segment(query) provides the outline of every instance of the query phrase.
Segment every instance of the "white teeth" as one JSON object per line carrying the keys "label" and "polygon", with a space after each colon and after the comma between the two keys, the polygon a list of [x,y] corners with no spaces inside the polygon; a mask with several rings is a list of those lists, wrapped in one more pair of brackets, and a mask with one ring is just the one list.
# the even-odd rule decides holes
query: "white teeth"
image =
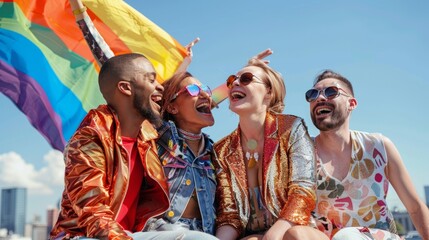
{"label": "white teeth", "polygon": [[155,102],[157,102],[161,101],[162,97],[160,96],[152,96],[152,100]]}
{"label": "white teeth", "polygon": [[208,107],[209,105],[209,103],[208,102],[204,102],[199,104],[198,103],[197,108],[204,107]]}
{"label": "white teeth", "polygon": [[316,113],[319,114],[327,113],[331,112],[331,109],[327,108],[321,108],[317,109]]}
{"label": "white teeth", "polygon": [[210,106],[209,102],[203,102],[201,103],[196,106],[196,110],[201,113],[211,114]]}
{"label": "white teeth", "polygon": [[232,92],[231,95],[233,98],[244,98],[246,95],[244,93],[240,92]]}

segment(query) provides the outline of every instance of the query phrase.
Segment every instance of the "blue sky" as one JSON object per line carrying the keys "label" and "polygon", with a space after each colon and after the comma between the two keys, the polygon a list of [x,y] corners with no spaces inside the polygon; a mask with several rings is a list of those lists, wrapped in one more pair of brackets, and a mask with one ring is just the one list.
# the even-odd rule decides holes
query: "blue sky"
{"label": "blue sky", "polygon": [[[155,1],[130,0],[125,1],[185,45],[196,37],[202,38],[194,48],[194,59],[189,69],[199,80],[214,88],[245,64],[248,58],[267,48],[271,48],[275,53],[268,58],[271,66],[283,74],[287,89],[285,113],[297,115],[305,119],[312,137],[318,134],[310,119],[308,103],[304,99],[304,92],[311,88],[314,77],[324,69],[331,69],[344,75],[354,84],[355,94],[359,105],[352,115],[351,128],[371,132],[379,132],[390,138],[397,145],[420,197],[424,200],[423,185],[429,185],[427,174],[429,164],[426,149],[429,145],[428,108],[424,107],[429,84],[429,17],[427,13],[429,2],[422,0],[410,1],[388,0],[372,1],[368,0],[356,1],[248,1],[241,0],[229,1]],[[28,200],[28,222],[36,213],[45,219],[45,210],[59,201],[62,189],[62,157],[60,152],[53,150],[28,122],[26,118],[5,96],[0,94],[0,103],[2,114],[0,122],[0,188],[17,185],[29,187]],[[214,110],[215,125],[204,130],[216,141],[237,127],[238,119],[228,108],[228,100]],[[391,187],[388,199],[390,208],[404,208]]]}

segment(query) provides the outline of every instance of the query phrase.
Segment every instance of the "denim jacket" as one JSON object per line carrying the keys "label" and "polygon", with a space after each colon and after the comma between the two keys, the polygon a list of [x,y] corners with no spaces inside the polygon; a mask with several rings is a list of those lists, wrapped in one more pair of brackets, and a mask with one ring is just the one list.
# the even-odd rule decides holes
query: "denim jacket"
{"label": "denim jacket", "polygon": [[188,147],[184,140],[178,132],[174,123],[170,121],[165,123],[158,129],[159,137],[157,144],[159,157],[164,169],[164,172],[168,182],[170,201],[170,207],[165,213],[163,218],[169,222],[174,223],[180,219],[195,188],[197,194],[197,198],[202,218],[203,231],[214,235],[215,213],[214,202],[216,186],[215,171],[212,163],[213,149],[213,142],[205,133],[203,136],[205,145],[202,154],[196,157]]}

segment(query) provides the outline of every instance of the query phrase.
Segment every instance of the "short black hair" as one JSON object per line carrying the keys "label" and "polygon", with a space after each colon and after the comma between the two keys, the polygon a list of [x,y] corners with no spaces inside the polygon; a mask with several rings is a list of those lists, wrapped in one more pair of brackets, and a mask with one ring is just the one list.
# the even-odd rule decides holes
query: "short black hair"
{"label": "short black hair", "polygon": [[150,63],[148,59],[144,55],[137,53],[125,53],[127,54],[116,55],[106,61],[102,66],[99,73],[98,80],[100,90],[107,102],[109,103],[109,97],[113,92],[118,81],[124,80],[133,81],[133,77],[135,72],[135,68],[134,64],[131,64],[132,61],[139,58],[144,58]]}
{"label": "short black hair", "polygon": [[137,53],[125,53],[127,54],[117,55],[107,60],[102,66],[99,73],[99,82],[106,78],[114,77],[118,78],[122,76],[126,73],[130,72],[130,62],[134,60],[135,59],[143,57],[143,58],[147,59],[144,55]]}

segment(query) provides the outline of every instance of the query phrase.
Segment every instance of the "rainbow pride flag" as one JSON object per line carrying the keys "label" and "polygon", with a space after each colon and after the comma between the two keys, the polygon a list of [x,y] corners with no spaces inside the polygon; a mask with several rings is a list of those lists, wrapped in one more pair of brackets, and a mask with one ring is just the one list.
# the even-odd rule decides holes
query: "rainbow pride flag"
{"label": "rainbow pride flag", "polygon": [[[68,0],[0,0],[0,91],[8,97],[28,118],[31,124],[44,136],[54,149],[63,150],[68,140],[72,135],[88,111],[105,102],[98,88],[97,80],[99,68],[82,34],[75,21]],[[154,65],[161,82],[171,76],[182,62],[187,53],[185,49],[167,33],[157,26],[144,16],[121,0],[82,0],[88,9],[88,13],[94,24],[112,50],[114,54],[137,52],[144,54]]]}

